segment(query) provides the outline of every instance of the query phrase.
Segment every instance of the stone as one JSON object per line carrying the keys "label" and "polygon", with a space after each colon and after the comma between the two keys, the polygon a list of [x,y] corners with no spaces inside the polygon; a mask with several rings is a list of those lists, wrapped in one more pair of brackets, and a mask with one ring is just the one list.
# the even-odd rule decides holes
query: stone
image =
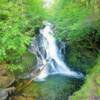
{"label": "stone", "polygon": [[9,100],[6,98],[9,98],[9,94],[10,95],[15,92],[15,89],[17,88],[13,87],[9,87],[11,88],[1,89],[0,90],[0,100]]}
{"label": "stone", "polygon": [[11,85],[14,81],[15,79],[11,77],[7,76],[0,76],[0,86],[6,88],[7,86],[8,88],[10,84]]}
{"label": "stone", "polygon": [[9,73],[7,69],[7,65],[6,64],[2,64],[1,66],[0,64],[0,87],[1,87],[5,88],[10,86],[10,85],[14,83],[15,79],[14,76]]}
{"label": "stone", "polygon": [[14,87],[10,87],[5,89],[4,89],[9,95],[13,94],[15,92],[16,88]]}
{"label": "stone", "polygon": [[6,90],[2,89],[0,89],[0,100],[6,100],[8,96],[8,92]]}

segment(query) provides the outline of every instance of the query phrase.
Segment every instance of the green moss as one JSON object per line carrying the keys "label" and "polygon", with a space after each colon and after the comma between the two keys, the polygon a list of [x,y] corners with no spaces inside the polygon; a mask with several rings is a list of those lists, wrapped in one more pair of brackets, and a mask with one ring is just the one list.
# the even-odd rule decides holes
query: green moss
{"label": "green moss", "polygon": [[93,68],[90,73],[90,74],[87,75],[85,83],[79,91],[74,93],[71,98],[71,100],[89,100],[89,98],[99,98],[100,94],[100,57],[98,57],[97,62],[97,63]]}

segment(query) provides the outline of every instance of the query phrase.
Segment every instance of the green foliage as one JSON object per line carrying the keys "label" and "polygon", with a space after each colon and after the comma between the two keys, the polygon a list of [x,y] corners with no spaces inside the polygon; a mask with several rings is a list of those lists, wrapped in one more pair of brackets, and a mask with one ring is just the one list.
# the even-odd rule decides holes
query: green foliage
{"label": "green foliage", "polygon": [[[41,22],[45,17],[45,11],[42,6],[42,0],[0,0],[0,63],[1,63],[5,62],[9,64],[8,69],[12,72],[17,73],[21,73],[26,71],[24,70],[30,71],[35,63],[36,63],[36,58],[34,54],[31,58],[30,54],[28,57],[26,53],[28,52],[27,50],[31,41],[31,38],[37,34],[35,31],[37,28],[42,26]],[[24,55],[27,59],[27,60],[24,59]]]}
{"label": "green foliage", "polygon": [[[58,39],[60,39],[68,41],[70,43],[72,43],[76,41],[79,42],[85,37],[87,37],[89,33],[90,33],[91,35],[92,31],[96,30],[97,31],[96,34],[98,34],[100,37],[100,11],[99,7],[100,1],[98,0],[93,1],[95,0],[59,0],[58,6],[56,7],[55,12],[53,16],[53,18],[49,19],[54,23],[56,30],[55,28],[56,32],[56,35]],[[87,39],[89,38],[85,38]]]}
{"label": "green foliage", "polygon": [[40,27],[41,25],[42,18],[44,17],[43,9],[41,5],[42,4],[41,0],[0,0],[0,62],[4,61],[9,62],[15,62],[26,52],[32,36],[36,34],[35,33],[34,31],[36,27]]}
{"label": "green foliage", "polygon": [[23,73],[25,69],[26,68],[22,65],[18,64],[19,65],[12,64],[8,66],[8,70],[11,72],[16,73]]}
{"label": "green foliage", "polygon": [[43,4],[42,0],[27,0],[29,1],[25,0],[26,2],[26,6],[27,12],[26,10],[28,20],[29,20],[30,25],[31,26],[29,27],[34,29],[38,27],[41,27],[42,23],[41,24],[42,20],[44,20],[46,16],[46,15],[45,11],[43,7]]}
{"label": "green foliage", "polygon": [[68,62],[70,67],[71,65],[74,69],[76,68],[83,71],[84,72],[89,72],[89,69],[90,71],[92,65],[95,64],[95,60],[97,55],[100,50],[100,14],[100,0],[59,0],[56,6],[54,7],[55,9],[52,15],[52,17],[49,17],[49,19],[53,24],[54,22],[55,28],[55,34],[56,38],[65,42],[67,43],[70,49],[68,54],[66,54],[67,58],[67,64]]}
{"label": "green foliage", "polygon": [[[69,46],[69,50],[67,54],[66,53],[67,59],[67,64],[69,64],[69,66],[72,66],[72,69],[77,70],[77,69],[89,74],[87,75],[85,83],[79,91],[72,95],[71,100],[87,100],[97,98],[99,99],[100,93],[100,71],[100,56],[97,61],[96,60],[96,58],[100,50],[100,10],[100,0],[59,0],[59,1],[54,12],[52,16],[53,17],[48,19],[55,25],[55,35],[57,38],[58,39],[65,41],[68,45]],[[95,66],[96,61],[97,63]]]}

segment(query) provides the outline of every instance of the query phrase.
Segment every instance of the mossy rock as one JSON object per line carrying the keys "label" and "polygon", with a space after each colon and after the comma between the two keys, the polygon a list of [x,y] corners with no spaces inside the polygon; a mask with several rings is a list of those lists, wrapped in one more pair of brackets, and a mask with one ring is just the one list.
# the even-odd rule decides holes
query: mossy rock
{"label": "mossy rock", "polygon": [[28,52],[23,55],[21,60],[21,64],[27,68],[31,68],[30,69],[34,67],[35,66],[37,61],[36,56],[35,54],[32,54]]}
{"label": "mossy rock", "polygon": [[4,87],[5,88],[9,86],[15,79],[13,75],[10,73],[9,72],[7,68],[8,65],[6,64],[1,64],[0,67],[0,87]]}
{"label": "mossy rock", "polygon": [[85,83],[80,90],[74,93],[70,98],[70,100],[100,100],[100,61],[99,63],[100,59],[100,56],[97,60],[97,63],[93,68],[90,73],[90,74],[87,75]]}

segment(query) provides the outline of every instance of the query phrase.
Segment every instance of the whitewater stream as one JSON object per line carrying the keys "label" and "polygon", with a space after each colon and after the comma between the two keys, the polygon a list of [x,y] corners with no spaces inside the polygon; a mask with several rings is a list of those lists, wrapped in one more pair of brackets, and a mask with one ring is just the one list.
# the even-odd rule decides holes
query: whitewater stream
{"label": "whitewater stream", "polygon": [[[81,78],[83,75],[80,73],[76,73],[78,72],[73,71],[65,64],[63,58],[65,57],[62,55],[61,48],[58,48],[57,41],[55,39],[53,35],[54,35],[54,33],[52,27],[53,25],[50,23],[46,21],[43,21],[44,28],[39,30],[39,34],[35,40],[34,38],[31,44],[30,50],[31,52],[36,54],[37,60],[36,70],[33,72],[30,74],[32,75],[37,73],[35,71],[40,71],[39,72],[38,75],[35,76],[34,80],[43,81],[50,75],[60,74],[61,75],[69,76],[77,78]],[[58,44],[61,45],[61,44],[62,43]]]}

